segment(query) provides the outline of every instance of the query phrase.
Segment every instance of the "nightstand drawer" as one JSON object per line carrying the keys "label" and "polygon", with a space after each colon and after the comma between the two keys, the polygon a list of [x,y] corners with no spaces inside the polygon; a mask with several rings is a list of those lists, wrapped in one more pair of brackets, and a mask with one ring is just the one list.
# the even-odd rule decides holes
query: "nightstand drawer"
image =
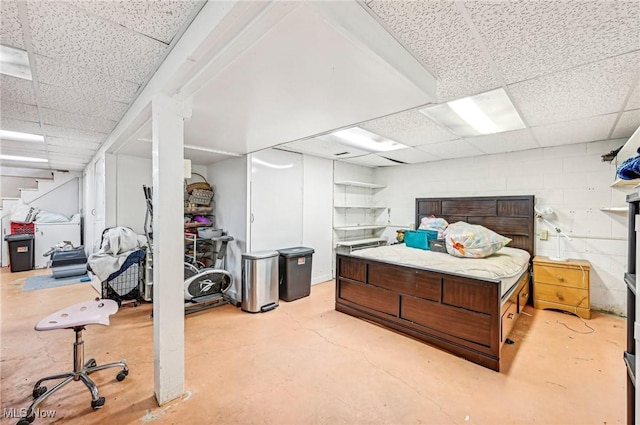
{"label": "nightstand drawer", "polygon": [[568,287],[587,289],[589,288],[589,270],[587,269],[583,270],[563,267],[557,267],[537,265],[534,264],[534,281],[537,283],[541,282],[543,283]]}
{"label": "nightstand drawer", "polygon": [[534,291],[535,300],[547,301],[555,303],[567,305],[573,307],[589,308],[589,291],[586,289],[579,289],[541,283],[536,280]]}

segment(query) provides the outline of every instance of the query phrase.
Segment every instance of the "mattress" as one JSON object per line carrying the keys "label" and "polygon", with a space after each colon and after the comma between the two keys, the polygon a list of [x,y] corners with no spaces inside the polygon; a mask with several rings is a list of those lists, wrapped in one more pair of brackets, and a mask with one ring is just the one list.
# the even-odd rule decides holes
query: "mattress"
{"label": "mattress", "polygon": [[443,253],[406,247],[404,244],[391,245],[364,249],[352,252],[351,255],[392,263],[412,266],[464,276],[500,282],[501,286],[501,295],[505,295],[515,284],[528,268],[530,257],[529,252],[516,248],[504,247],[496,253],[486,258],[462,258]]}

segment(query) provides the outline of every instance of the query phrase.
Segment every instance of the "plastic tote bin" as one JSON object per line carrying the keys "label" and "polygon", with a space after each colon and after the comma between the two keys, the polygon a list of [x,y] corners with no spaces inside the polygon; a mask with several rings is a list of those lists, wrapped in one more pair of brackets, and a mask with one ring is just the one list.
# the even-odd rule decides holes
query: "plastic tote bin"
{"label": "plastic tote bin", "polygon": [[254,313],[265,312],[278,307],[278,251],[260,251],[262,252],[246,253],[242,253],[242,296],[241,307],[243,311]]}
{"label": "plastic tote bin", "polygon": [[312,268],[312,255],[315,249],[306,247],[293,247],[279,250],[279,298],[285,301],[291,301],[308,296],[310,292]]}
{"label": "plastic tote bin", "polygon": [[405,231],[404,238],[405,244],[407,247],[423,249],[424,250],[429,250],[429,240],[437,239],[438,235],[437,231],[425,229],[420,229],[413,231],[409,230]]}
{"label": "plastic tote bin", "polygon": [[4,239],[8,242],[10,261],[10,268],[11,272],[15,272],[32,270],[34,267],[34,234],[13,234],[11,235],[6,235]]}

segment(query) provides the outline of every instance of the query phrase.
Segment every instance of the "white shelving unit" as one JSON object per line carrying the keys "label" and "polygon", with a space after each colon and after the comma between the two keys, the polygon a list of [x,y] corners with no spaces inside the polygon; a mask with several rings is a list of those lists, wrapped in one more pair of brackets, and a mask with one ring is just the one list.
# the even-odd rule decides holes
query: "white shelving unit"
{"label": "white shelving unit", "polygon": [[[617,156],[619,165],[625,160],[636,155],[637,154],[637,150],[640,146],[640,128],[638,128],[628,140],[620,151]],[[640,179],[629,180],[625,180],[618,178],[611,184],[611,187],[623,189],[632,189],[640,185]]]}
{"label": "white shelving unit", "polygon": [[373,204],[375,191],[385,187],[384,185],[357,181],[335,181],[334,200],[334,237],[336,249],[341,252],[347,252],[368,247],[384,245],[388,240],[380,235],[387,226],[380,221],[387,207]]}

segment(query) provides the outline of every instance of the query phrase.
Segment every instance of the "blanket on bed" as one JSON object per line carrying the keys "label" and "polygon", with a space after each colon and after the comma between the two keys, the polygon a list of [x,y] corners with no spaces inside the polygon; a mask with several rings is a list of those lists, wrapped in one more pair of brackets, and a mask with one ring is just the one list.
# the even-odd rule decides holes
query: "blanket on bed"
{"label": "blanket on bed", "polygon": [[485,258],[461,258],[452,256],[448,254],[405,247],[404,243],[354,251],[351,255],[406,265],[411,265],[445,272],[498,280],[504,278],[516,276],[522,273],[529,263],[530,256],[528,252],[517,248],[504,247],[494,254]]}

